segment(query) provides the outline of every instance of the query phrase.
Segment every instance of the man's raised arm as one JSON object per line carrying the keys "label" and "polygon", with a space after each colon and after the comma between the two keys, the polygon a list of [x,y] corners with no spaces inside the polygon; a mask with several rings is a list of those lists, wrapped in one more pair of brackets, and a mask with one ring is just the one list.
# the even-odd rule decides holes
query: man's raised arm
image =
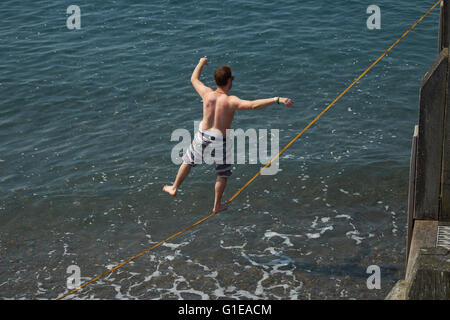
{"label": "man's raised arm", "polygon": [[191,77],[191,82],[194,87],[198,93],[202,98],[203,100],[204,95],[209,92],[213,90],[212,89],[206,86],[199,80],[203,66],[208,65],[208,58],[204,57],[205,58],[201,58],[198,64],[194,70]]}
{"label": "man's raised arm", "polygon": [[243,100],[235,96],[232,97],[232,104],[235,108],[237,110],[241,110],[260,109],[265,108],[275,103],[287,105],[285,106],[289,107],[293,104],[292,100],[288,98],[278,97],[264,99],[252,100]]}

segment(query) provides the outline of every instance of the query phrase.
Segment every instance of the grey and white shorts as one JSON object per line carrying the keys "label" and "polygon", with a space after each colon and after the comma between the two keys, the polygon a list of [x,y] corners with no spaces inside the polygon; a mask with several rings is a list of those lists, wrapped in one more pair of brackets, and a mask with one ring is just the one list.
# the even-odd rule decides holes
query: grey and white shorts
{"label": "grey and white shorts", "polygon": [[231,143],[227,143],[227,137],[216,135],[206,130],[198,129],[200,130],[196,133],[192,142],[188,149],[182,158],[183,162],[193,167],[198,164],[211,162],[216,164],[216,175],[222,177],[230,177],[232,173],[231,159],[232,159]]}

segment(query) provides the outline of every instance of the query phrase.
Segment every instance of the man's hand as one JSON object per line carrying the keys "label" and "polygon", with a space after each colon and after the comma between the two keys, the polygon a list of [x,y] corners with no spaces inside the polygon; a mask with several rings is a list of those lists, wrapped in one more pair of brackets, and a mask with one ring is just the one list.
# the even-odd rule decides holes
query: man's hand
{"label": "man's hand", "polygon": [[294,101],[288,98],[282,98],[280,97],[279,99],[280,103],[284,104],[285,105],[287,106],[285,107],[291,107]]}
{"label": "man's hand", "polygon": [[191,82],[196,81],[194,80],[199,80],[201,72],[203,67],[208,64],[208,59],[206,56],[200,59],[198,64],[194,70],[192,75],[191,78]]}
{"label": "man's hand", "polygon": [[200,59],[198,64],[194,70],[192,75],[191,78],[191,82],[194,87],[200,96],[204,99],[204,96],[208,93],[212,91],[212,89],[206,86],[200,81],[200,77],[203,66],[207,65],[208,63],[208,59],[206,56]]}
{"label": "man's hand", "polygon": [[208,65],[208,59],[206,56],[204,57],[199,60],[199,65],[204,66],[204,65]]}

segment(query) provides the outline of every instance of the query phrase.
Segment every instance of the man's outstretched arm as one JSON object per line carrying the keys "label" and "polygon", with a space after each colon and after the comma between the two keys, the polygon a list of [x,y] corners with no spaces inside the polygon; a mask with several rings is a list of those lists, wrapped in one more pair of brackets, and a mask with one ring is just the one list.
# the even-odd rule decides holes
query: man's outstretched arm
{"label": "man's outstretched arm", "polygon": [[289,99],[290,98],[279,97],[263,99],[253,100],[243,100],[233,95],[232,99],[232,103],[234,106],[236,110],[262,109],[267,107],[275,103],[283,104],[289,107],[293,104],[293,100]]}
{"label": "man's outstretched arm", "polygon": [[194,70],[191,77],[191,82],[194,87],[198,93],[202,98],[203,100],[204,96],[209,92],[213,90],[212,89],[206,86],[199,80],[203,66],[207,65],[208,63],[208,58],[204,57],[205,58],[201,58],[198,64]]}

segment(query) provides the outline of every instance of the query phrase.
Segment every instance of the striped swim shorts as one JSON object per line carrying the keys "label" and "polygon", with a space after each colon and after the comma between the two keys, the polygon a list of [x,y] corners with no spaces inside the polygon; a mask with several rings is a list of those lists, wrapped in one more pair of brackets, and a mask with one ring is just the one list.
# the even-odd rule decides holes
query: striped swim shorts
{"label": "striped swim shorts", "polygon": [[231,159],[232,159],[231,143],[227,143],[227,137],[216,135],[208,131],[199,128],[199,131],[196,133],[192,142],[188,149],[182,158],[183,162],[193,167],[203,163],[209,164],[216,163],[216,175],[222,177],[230,177],[232,173]]}

